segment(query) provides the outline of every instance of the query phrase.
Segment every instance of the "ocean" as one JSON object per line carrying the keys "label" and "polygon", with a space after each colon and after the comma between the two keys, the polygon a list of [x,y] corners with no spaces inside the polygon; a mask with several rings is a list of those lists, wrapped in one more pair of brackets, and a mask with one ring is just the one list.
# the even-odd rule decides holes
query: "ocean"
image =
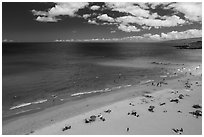
{"label": "ocean", "polygon": [[2,52],[2,105],[3,120],[4,120],[39,111],[43,109],[69,101],[77,100],[88,96],[93,96],[107,92],[117,91],[117,89],[129,87],[129,86],[141,83],[143,81],[148,81],[165,74],[163,67],[150,67],[147,65],[153,61],[177,62],[190,61],[194,62],[202,59],[199,57],[189,57],[189,54],[186,54],[185,50],[178,50],[169,43],[107,43],[98,42],[86,43],[63,43],[51,42],[49,43],[3,43]]}

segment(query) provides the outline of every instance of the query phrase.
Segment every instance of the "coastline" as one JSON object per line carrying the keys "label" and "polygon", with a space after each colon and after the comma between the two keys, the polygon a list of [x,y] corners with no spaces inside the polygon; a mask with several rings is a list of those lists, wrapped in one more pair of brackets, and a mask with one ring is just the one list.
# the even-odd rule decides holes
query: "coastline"
{"label": "coastline", "polygon": [[[45,129],[48,128],[48,129],[53,125],[58,125],[56,129],[59,128],[59,123],[61,127],[63,122],[72,119],[78,119],[81,117],[91,112],[89,111],[96,111],[97,109],[101,110],[105,106],[112,106],[112,104],[115,104],[129,100],[128,101],[136,97],[139,98],[143,95],[148,93],[149,94],[157,91],[161,91],[163,89],[173,89],[177,87],[179,86],[174,86],[173,87],[178,79],[183,79],[181,78],[175,78],[177,79],[167,80],[167,83],[171,83],[173,82],[174,84],[162,85],[162,87],[159,87],[151,86],[151,83],[141,85],[137,85],[122,89],[117,90],[117,91],[118,92],[101,94],[93,97],[88,97],[81,100],[77,100],[76,102],[70,102],[57,106],[52,107],[36,113],[25,116],[22,117],[17,120],[11,121],[3,125],[3,134],[28,134],[32,133],[37,134],[48,134]],[[186,76],[183,77],[186,78]],[[77,132],[74,133],[77,134]]]}

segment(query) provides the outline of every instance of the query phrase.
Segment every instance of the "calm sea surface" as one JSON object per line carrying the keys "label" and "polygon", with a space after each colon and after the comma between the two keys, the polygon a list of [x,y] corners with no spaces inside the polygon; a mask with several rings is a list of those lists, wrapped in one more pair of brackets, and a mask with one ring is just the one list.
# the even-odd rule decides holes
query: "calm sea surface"
{"label": "calm sea surface", "polygon": [[124,61],[138,59],[147,57],[152,59],[171,60],[169,61],[183,60],[196,61],[201,58],[188,58],[188,55],[180,53],[182,52],[168,44],[160,43],[3,43],[2,51],[3,55],[2,61],[3,77],[2,83],[3,85],[3,118],[6,118],[23,113],[47,107],[77,98],[77,97],[70,96],[76,93],[94,91],[118,86],[138,83],[143,80],[147,80],[156,75],[161,75],[162,73],[161,68],[120,67],[108,65],[101,65],[99,63],[115,61]]}

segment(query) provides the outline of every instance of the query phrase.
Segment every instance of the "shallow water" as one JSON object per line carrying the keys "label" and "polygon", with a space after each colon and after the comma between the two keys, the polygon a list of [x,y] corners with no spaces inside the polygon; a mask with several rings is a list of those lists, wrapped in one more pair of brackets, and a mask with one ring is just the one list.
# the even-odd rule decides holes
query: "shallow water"
{"label": "shallow water", "polygon": [[[200,56],[191,56],[183,50],[179,50],[173,47],[169,44],[159,43],[9,43],[3,43],[3,56],[2,61],[3,77],[2,81],[3,87],[3,117],[8,117],[37,108],[44,108],[61,103],[65,100],[70,101],[83,96],[74,97],[71,95],[78,93],[98,93],[92,91],[102,91],[116,87],[135,84],[163,75],[163,70],[159,67],[150,67],[148,64],[152,61],[163,61],[178,62],[191,61],[193,62],[201,60]],[[35,102],[39,100],[47,100],[46,102],[35,104],[30,103]],[[21,106],[23,103],[25,106],[17,108],[14,106]],[[13,106],[15,109],[11,109]]]}

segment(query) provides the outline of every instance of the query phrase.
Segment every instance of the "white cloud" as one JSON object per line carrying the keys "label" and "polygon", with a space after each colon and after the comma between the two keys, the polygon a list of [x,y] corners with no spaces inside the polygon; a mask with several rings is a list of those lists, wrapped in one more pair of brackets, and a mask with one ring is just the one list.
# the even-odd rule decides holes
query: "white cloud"
{"label": "white cloud", "polygon": [[150,39],[155,40],[160,40],[160,38],[161,40],[160,35],[157,34],[149,36]]}
{"label": "white cloud", "polygon": [[107,6],[111,8],[112,8],[113,11],[117,11],[122,12],[129,13],[135,16],[146,17],[148,17],[150,14],[151,13],[147,10],[143,9],[136,5],[133,4],[135,3],[126,2],[128,3],[120,2],[116,3],[110,2],[111,3],[106,3]]}
{"label": "white cloud", "polygon": [[152,16],[147,5],[148,3],[152,9],[154,9],[158,6],[162,6],[165,9],[173,9],[174,11],[183,13],[187,19],[194,21],[201,21],[202,19],[202,3],[200,2],[176,2],[178,3],[172,2],[173,3],[166,2],[162,2],[142,3],[143,2],[138,3],[134,3],[126,2],[128,3],[120,2],[116,3],[112,2],[109,2],[105,4],[113,11],[116,11],[128,13],[134,15],[132,16],[140,17],[151,18],[155,18],[159,16],[155,14],[154,17],[150,17]]}
{"label": "white cloud", "polygon": [[168,2],[152,2],[148,4],[152,5],[150,6],[153,10],[154,9],[158,6],[163,5],[164,7],[169,4],[171,3]]}
{"label": "white cloud", "polygon": [[135,27],[136,26],[128,25],[121,24],[118,26],[118,30],[119,29],[126,32],[137,32],[141,30]]}
{"label": "white cloud", "polygon": [[61,19],[57,19],[54,17],[48,17],[42,16],[44,17],[38,16],[36,19],[36,21],[43,22],[57,22],[59,20]]}
{"label": "white cloud", "polygon": [[175,3],[171,4],[166,8],[173,8],[173,9],[182,13],[185,15],[185,19],[186,18],[193,21],[201,21],[202,19],[202,4],[201,2],[197,3],[188,2],[184,2],[182,3]]}
{"label": "white cloud", "polygon": [[112,22],[104,22],[100,24],[103,25],[113,25],[118,23]]}
{"label": "white cloud", "polygon": [[138,2],[135,4],[137,4],[143,9],[148,9],[150,8],[146,5],[149,3],[142,2]]}
{"label": "white cloud", "polygon": [[83,17],[84,18],[86,19],[92,15],[88,14],[84,14]]}
{"label": "white cloud", "polygon": [[110,22],[114,22],[114,19],[113,18],[108,16],[107,14],[104,14],[97,17],[100,21],[101,20]]}
{"label": "white cloud", "polygon": [[42,16],[46,16],[47,14],[47,12],[43,11],[37,11],[33,9],[33,10],[30,11],[34,14],[32,15],[37,15],[37,16],[41,15]]}
{"label": "white cloud", "polygon": [[88,23],[93,24],[99,25],[98,24],[95,20],[94,20],[88,20]]}
{"label": "white cloud", "polygon": [[48,12],[49,15],[54,16],[64,15],[75,16],[75,14],[79,9],[83,8],[89,4],[86,2],[69,2],[65,3],[57,3],[54,8],[53,6]]}
{"label": "white cloud", "polygon": [[122,38],[121,40],[131,40],[135,41],[133,40],[148,41],[159,41],[170,40],[183,39],[194,38],[198,37],[202,37],[202,30],[193,29],[189,29],[189,30],[179,32],[177,31],[173,31],[166,33],[156,34],[152,34],[150,33],[144,34],[141,36],[134,36]]}
{"label": "white cloud", "polygon": [[142,26],[143,29],[147,29],[149,30],[153,27],[143,26]]}
{"label": "white cloud", "polygon": [[186,23],[183,19],[179,19],[181,18],[175,15],[172,16],[163,16],[163,19],[154,19],[148,18],[150,19],[140,17],[128,16],[119,17],[116,19],[117,21],[125,24],[132,23],[136,23],[140,25],[144,25],[154,27],[166,27],[177,26],[178,24],[182,24]]}
{"label": "white cloud", "polygon": [[161,33],[161,38],[164,39],[172,40],[173,39],[184,39],[198,37],[202,37],[202,30],[193,29],[189,29],[191,30],[187,30],[182,32],[175,31],[169,32],[165,34],[166,33]]}
{"label": "white cloud", "polygon": [[93,10],[98,10],[100,7],[101,6],[94,5],[89,8]]}
{"label": "white cloud", "polygon": [[58,20],[54,20],[54,19],[56,16],[65,15],[72,16],[76,16],[75,14],[78,10],[83,8],[89,4],[88,2],[68,2],[66,3],[56,3],[56,5],[48,10],[49,11],[40,11],[32,10],[32,13],[35,15],[40,15],[44,17],[42,17],[38,16],[36,20],[39,21],[43,21],[47,19],[50,23],[53,20],[53,22],[55,22]]}
{"label": "white cloud", "polygon": [[157,14],[159,13],[151,13],[147,4],[150,4],[150,8],[154,8],[159,5],[163,5],[164,7],[172,3],[130,3],[127,3],[121,2],[117,3],[109,2],[105,4],[113,11],[115,11],[124,12],[130,14],[130,15],[119,17],[115,19],[115,22],[120,24],[124,24],[118,28],[127,32],[132,32],[128,30],[130,29],[122,29],[124,28],[128,28],[124,26],[128,26],[131,23],[135,23],[141,26],[142,26],[143,29],[151,29],[151,27],[157,28],[157,29],[161,27],[171,27],[181,25],[188,23],[188,21],[186,21],[175,15],[171,16],[161,16]]}
{"label": "white cloud", "polygon": [[202,37],[202,30],[193,29],[189,29],[189,30],[179,32],[177,31],[173,31],[166,33],[156,34],[152,34],[150,33],[144,34],[140,36],[134,36],[119,38],[101,38],[85,39],[81,40],[77,39],[77,40],[70,39],[72,40],[55,40],[58,41],[134,41],[141,42],[162,41],[167,40],[184,39],[199,37]]}
{"label": "white cloud", "polygon": [[[117,25],[118,29],[127,32],[135,32],[140,31],[143,29],[149,30],[152,28],[168,27],[172,27],[182,25],[189,23],[192,23],[192,21],[202,21],[202,3],[175,3],[166,3],[168,2],[160,3],[145,3],[139,2],[141,3],[123,2],[106,2],[104,6],[101,7],[104,9],[114,11],[122,12],[127,14],[126,16],[116,17],[111,17],[106,14],[102,14],[102,15],[97,12],[90,14],[84,14],[82,17],[87,20],[89,24],[104,25]],[[61,15],[76,16],[81,17],[76,14],[79,9],[83,9],[85,7],[90,4],[87,2],[68,2],[66,3],[56,3],[55,6],[47,10],[43,11],[32,10],[31,12],[36,16],[36,21],[47,22],[57,22],[60,18]],[[149,9],[154,9],[158,6],[161,6],[161,8],[174,10],[175,12],[179,12],[184,13],[185,19],[180,18],[179,15],[168,15],[161,16],[156,12],[152,13]],[[94,5],[89,8],[92,10],[98,10],[101,6]],[[135,24],[140,25],[140,27],[136,27],[130,24]],[[98,20],[105,21],[97,23]],[[159,36],[153,36],[158,37]]]}

